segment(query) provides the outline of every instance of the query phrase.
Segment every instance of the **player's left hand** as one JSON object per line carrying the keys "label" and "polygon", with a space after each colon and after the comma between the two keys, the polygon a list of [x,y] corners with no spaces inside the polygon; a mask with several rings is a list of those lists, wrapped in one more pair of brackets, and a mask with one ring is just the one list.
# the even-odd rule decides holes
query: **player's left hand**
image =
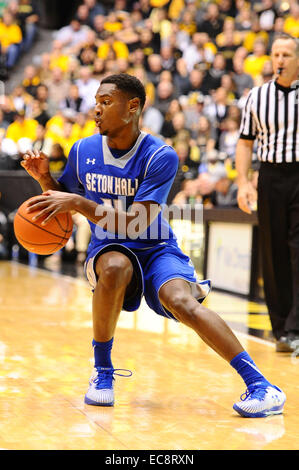
{"label": "player's left hand", "polygon": [[60,191],[48,190],[41,195],[36,197],[34,201],[28,203],[27,213],[33,212],[39,210],[39,212],[31,219],[35,221],[41,218],[46,217],[40,225],[46,225],[56,214],[70,211],[75,210],[75,203],[77,195],[72,193],[62,192]]}

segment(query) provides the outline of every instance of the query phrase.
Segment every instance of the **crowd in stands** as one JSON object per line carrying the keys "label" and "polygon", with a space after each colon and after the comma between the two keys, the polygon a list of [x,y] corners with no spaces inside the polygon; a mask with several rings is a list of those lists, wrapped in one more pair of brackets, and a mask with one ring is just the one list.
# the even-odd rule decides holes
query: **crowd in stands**
{"label": "crowd in stands", "polygon": [[[63,171],[71,147],[75,141],[96,131],[93,119],[94,95],[103,77],[113,73],[127,72],[138,77],[145,84],[147,99],[142,117],[142,129],[161,137],[177,151],[180,164],[174,184],[169,196],[169,202],[183,203],[202,202],[207,207],[232,207],[237,206],[234,157],[242,111],[249,89],[273,79],[273,72],[269,54],[275,33],[285,32],[299,38],[299,5],[297,0],[116,0],[109,3],[83,0],[69,24],[54,32],[50,52],[41,54],[39,60],[25,68],[22,80],[10,94],[2,97],[0,111],[0,169],[20,169],[19,160],[28,148],[40,149],[49,155],[52,172]],[[32,0],[8,0],[2,12],[0,26],[1,61],[5,59],[8,69],[12,69],[22,49],[29,50],[38,27],[38,12]]]}

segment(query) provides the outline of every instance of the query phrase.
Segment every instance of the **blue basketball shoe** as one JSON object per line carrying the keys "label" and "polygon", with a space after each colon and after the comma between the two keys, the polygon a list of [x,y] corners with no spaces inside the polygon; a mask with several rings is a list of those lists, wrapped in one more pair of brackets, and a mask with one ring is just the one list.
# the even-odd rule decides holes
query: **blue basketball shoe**
{"label": "blue basketball shoe", "polygon": [[246,417],[258,418],[259,417],[266,417],[272,415],[281,414],[283,411],[283,407],[286,400],[286,397],[283,391],[276,386],[258,382],[249,386],[245,393],[240,396],[241,400],[233,405],[233,409],[238,412],[241,416]]}
{"label": "blue basketball shoe", "polygon": [[[123,369],[105,368],[101,367],[97,367],[94,374],[91,377],[89,383],[89,388],[85,396],[84,402],[89,405],[104,406],[114,406],[114,375],[117,375],[125,377],[129,377],[133,374],[131,371]],[[122,370],[129,373],[127,374],[121,374],[117,372]]]}

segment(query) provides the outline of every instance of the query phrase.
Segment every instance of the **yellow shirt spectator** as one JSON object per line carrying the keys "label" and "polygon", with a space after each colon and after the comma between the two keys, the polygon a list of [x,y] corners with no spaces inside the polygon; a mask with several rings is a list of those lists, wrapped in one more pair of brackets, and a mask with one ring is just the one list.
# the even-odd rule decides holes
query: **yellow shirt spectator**
{"label": "yellow shirt spectator", "polygon": [[64,123],[64,119],[63,116],[58,114],[59,115],[55,115],[47,122],[46,127],[46,137],[51,139],[55,141],[60,138],[61,134],[62,135]]}
{"label": "yellow shirt spectator", "polygon": [[68,157],[69,153],[72,147],[78,139],[75,137],[71,135],[67,136],[61,136],[58,140],[57,138],[56,143],[59,143],[63,149],[64,153],[68,159]]}
{"label": "yellow shirt spectator", "polygon": [[62,55],[58,56],[50,56],[50,63],[49,67],[51,71],[52,70],[58,67],[59,68],[64,72],[66,72],[69,70],[70,58],[69,56],[65,55]]}
{"label": "yellow shirt spectator", "polygon": [[104,23],[104,29],[107,31],[115,33],[116,32],[121,30],[122,28],[122,23],[117,21],[113,22],[109,22],[109,21]]}
{"label": "yellow shirt spectator", "polygon": [[297,19],[290,15],[290,16],[287,17],[284,23],[284,27],[283,28],[285,33],[286,33],[294,37],[299,38],[299,18],[297,18]]}
{"label": "yellow shirt spectator", "polygon": [[181,12],[184,10],[185,6],[185,1],[183,0],[172,0],[169,6],[168,15],[169,19],[172,20],[178,20],[180,17]]}
{"label": "yellow shirt spectator", "polygon": [[36,131],[39,124],[36,120],[27,118],[20,114],[18,114],[16,120],[8,126],[6,134],[6,138],[12,140],[16,143],[22,138],[27,138],[33,141],[36,139]]}
{"label": "yellow shirt spectator", "polygon": [[244,73],[251,75],[253,79],[257,78],[258,76],[262,74],[263,69],[265,62],[269,61],[271,60],[270,56],[266,55],[263,55],[259,57],[253,55],[249,55],[244,61]]}
{"label": "yellow shirt spectator", "polygon": [[[73,141],[73,143],[81,138],[81,130],[80,126],[65,119],[63,115],[57,114],[50,119],[47,123],[46,128],[46,137],[51,139],[54,142],[60,143],[61,146],[70,150],[69,146]],[[65,155],[68,155],[68,152],[65,152]]]}
{"label": "yellow shirt spectator", "polygon": [[77,138],[79,139],[83,138],[88,137],[94,134],[96,129],[97,129],[95,124],[94,120],[87,120],[82,128],[78,123],[74,124],[75,131],[78,132],[79,137]]}
{"label": "yellow shirt spectator", "polygon": [[105,42],[99,46],[97,53],[98,57],[105,59],[107,58],[111,47],[114,52],[117,60],[118,59],[128,59],[129,55],[129,50],[126,44],[120,41],[116,40],[111,43]]}
{"label": "yellow shirt spectator", "polygon": [[14,23],[10,24],[6,24],[2,21],[0,21],[0,41],[2,48],[6,48],[13,44],[19,44],[22,40],[22,33],[20,27],[16,24]]}
{"label": "yellow shirt spectator", "polygon": [[243,45],[248,51],[248,52],[252,52],[254,47],[254,44],[257,39],[260,39],[264,41],[266,45],[268,42],[268,33],[264,31],[257,32],[257,33],[253,31],[248,31],[250,32],[246,33],[244,38]]}

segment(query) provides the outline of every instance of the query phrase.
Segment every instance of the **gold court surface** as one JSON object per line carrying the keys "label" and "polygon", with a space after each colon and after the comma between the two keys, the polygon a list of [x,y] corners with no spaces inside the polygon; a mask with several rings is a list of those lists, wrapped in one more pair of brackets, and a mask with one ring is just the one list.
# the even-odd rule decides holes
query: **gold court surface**
{"label": "gold court surface", "polygon": [[[270,325],[265,306],[252,303],[234,296],[212,291],[205,304],[219,313],[230,325],[258,366],[270,381],[283,388],[287,396],[284,414],[267,418],[251,419],[242,418],[233,411],[232,405],[245,390],[243,382],[235,371],[202,342],[193,331],[182,325],[158,316],[144,305],[135,313],[122,312],[115,338],[113,353],[114,367],[133,370],[130,378],[117,377],[115,386],[116,402],[113,408],[94,407],[83,404],[92,367],[91,293],[86,280],[2,260],[0,264],[0,371],[0,449],[5,450],[226,450],[299,450],[299,359],[289,354],[276,353],[271,337]],[[260,337],[247,333],[251,331],[261,332]]]}

